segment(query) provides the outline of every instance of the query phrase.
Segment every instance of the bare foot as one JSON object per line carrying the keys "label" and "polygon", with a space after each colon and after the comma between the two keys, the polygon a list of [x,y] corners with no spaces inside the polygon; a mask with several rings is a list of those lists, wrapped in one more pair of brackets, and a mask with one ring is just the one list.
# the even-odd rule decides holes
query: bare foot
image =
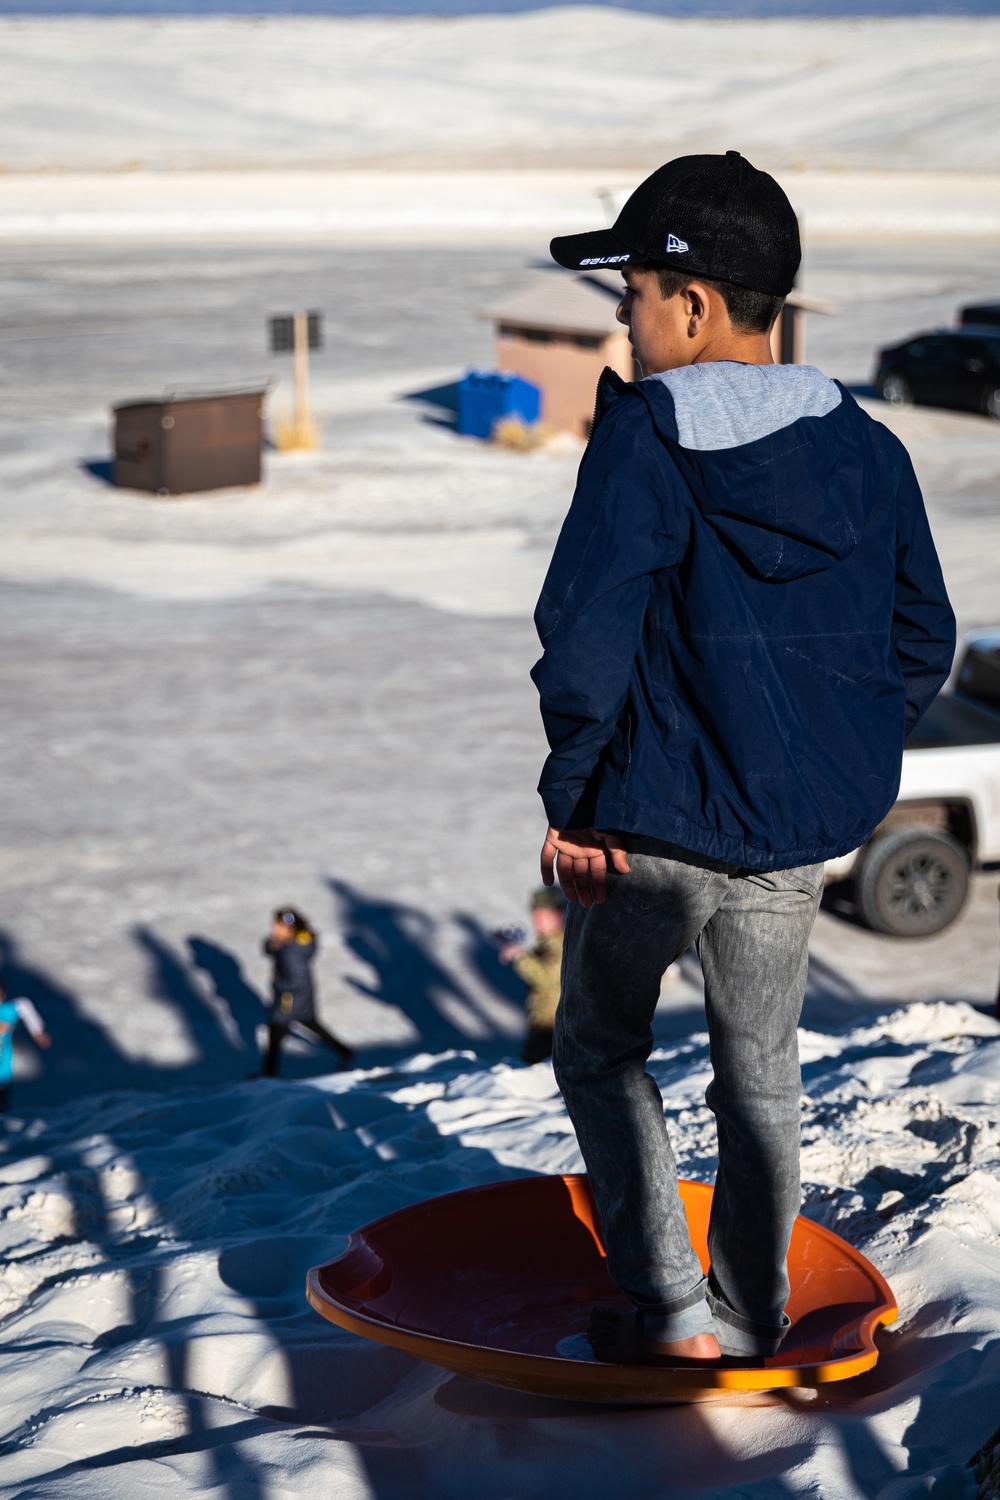
{"label": "bare foot", "polygon": [[601,1361],[630,1365],[703,1365],[717,1363],[721,1357],[720,1347],[714,1334],[701,1334],[675,1341],[662,1343],[648,1338],[642,1332],[639,1314],[599,1306],[592,1309],[587,1334],[594,1356]]}

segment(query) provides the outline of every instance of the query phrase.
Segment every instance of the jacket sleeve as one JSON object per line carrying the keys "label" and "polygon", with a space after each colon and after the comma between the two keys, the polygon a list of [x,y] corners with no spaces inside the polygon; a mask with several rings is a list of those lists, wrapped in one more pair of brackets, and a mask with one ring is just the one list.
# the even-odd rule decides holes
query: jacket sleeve
{"label": "jacket sleeve", "polygon": [[581,797],[625,705],[648,602],[652,574],[674,563],[676,550],[668,518],[666,465],[670,458],[653,433],[646,403],[633,395],[621,395],[600,423],[582,462],[575,495],[560,534],[536,610],[535,623],[544,653],[530,674],[540,694],[541,715],[550,750],[538,785],[550,825],[562,829],[589,824],[586,808],[578,810]]}
{"label": "jacket sleeve", "polygon": [[906,735],[910,734],[949,676],[955,649],[955,621],[925,511],[923,499],[908,455],[901,449],[902,464],[896,491],[896,561],[894,606],[891,639],[906,685]]}
{"label": "jacket sleeve", "polygon": [[533,951],[529,951],[513,962],[512,967],[516,975],[528,986],[535,986],[544,981],[551,973],[552,965],[546,963],[543,957]]}

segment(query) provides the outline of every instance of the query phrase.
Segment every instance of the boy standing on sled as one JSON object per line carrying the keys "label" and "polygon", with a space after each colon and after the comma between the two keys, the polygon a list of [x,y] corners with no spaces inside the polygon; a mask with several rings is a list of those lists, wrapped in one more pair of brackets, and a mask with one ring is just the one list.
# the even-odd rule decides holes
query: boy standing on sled
{"label": "boy standing on sled", "polygon": [[[550,825],[541,856],[545,883],[557,877],[570,905],[553,1059],[600,1211],[611,1279],[635,1302],[635,1318],[598,1308],[590,1329],[595,1353],[611,1361],[759,1359],[775,1353],[788,1326],[786,1252],[800,1200],[797,1026],[806,983],[808,941],[821,894],[824,861],[862,845],[896,799],[904,740],[949,674],[955,625],[912,467],[902,445],[817,368],[773,365],[768,334],[796,275],[801,252],[795,215],[779,185],[735,152],[670,161],[637,188],[611,229],[553,240],[552,256],[566,268],[619,267],[626,283],[619,311],[644,377],[631,385],[604,371],[591,439],[535,615],[544,654],[533,671],[550,748],[539,786]],[[706,1098],[717,1119],[719,1160],[709,1238],[711,1270],[706,1279],[689,1243],[659,1091],[646,1069],[662,973],[695,941],[701,954],[714,1078]]]}

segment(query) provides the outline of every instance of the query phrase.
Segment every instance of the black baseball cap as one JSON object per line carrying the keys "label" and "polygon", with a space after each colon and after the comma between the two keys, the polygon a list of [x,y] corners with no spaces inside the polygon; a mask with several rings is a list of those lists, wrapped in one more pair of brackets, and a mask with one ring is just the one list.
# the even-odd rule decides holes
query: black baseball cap
{"label": "black baseball cap", "polygon": [[662,265],[711,280],[731,282],[768,296],[786,296],[792,288],[802,255],[797,220],[785,192],[770,175],[755,168],[735,150],[721,155],[688,155],[666,163],[643,181],[627,200],[611,228],[552,239],[549,252],[559,264],[569,269],[618,268],[633,262]]}

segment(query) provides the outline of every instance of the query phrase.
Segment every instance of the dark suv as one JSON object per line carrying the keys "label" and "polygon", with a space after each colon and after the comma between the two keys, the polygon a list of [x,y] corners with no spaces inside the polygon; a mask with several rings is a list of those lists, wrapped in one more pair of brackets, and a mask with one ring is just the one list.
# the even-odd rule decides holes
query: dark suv
{"label": "dark suv", "polygon": [[936,331],[918,335],[901,344],[879,351],[875,385],[885,400],[896,406],[913,402],[978,411],[1000,421],[1000,328],[969,325],[956,329]]}

